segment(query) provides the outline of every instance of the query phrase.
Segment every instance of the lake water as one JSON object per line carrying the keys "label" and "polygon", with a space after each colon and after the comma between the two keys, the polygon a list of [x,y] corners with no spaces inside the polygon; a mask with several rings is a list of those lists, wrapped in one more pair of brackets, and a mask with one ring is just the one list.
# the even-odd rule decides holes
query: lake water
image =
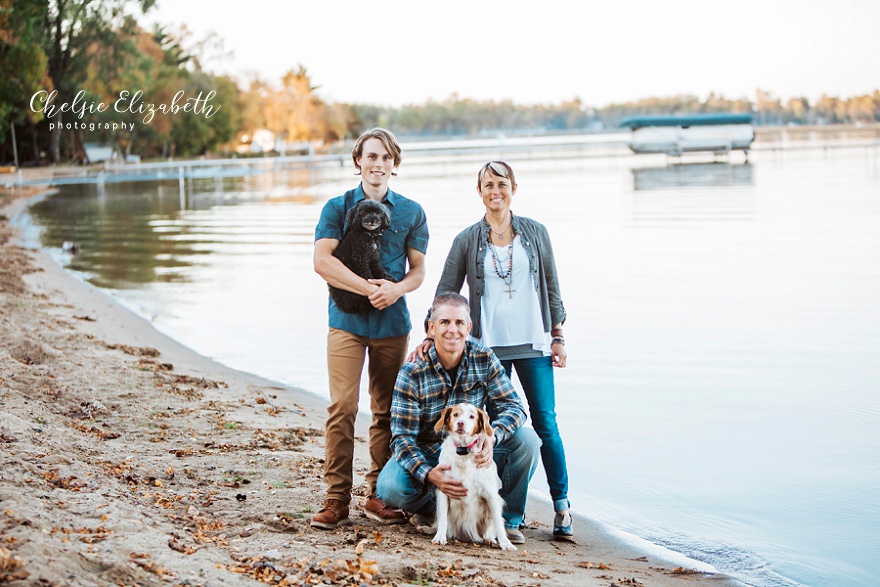
{"label": "lake water", "polygon": [[[703,561],[755,586],[874,587],[880,576],[880,232],[880,149],[876,148],[752,152],[751,163],[666,165],[664,157],[621,157],[534,161],[511,159],[520,186],[512,209],[547,224],[554,242],[567,312],[568,368],[557,372],[559,421],[568,452],[573,506],[577,511]],[[107,289],[171,336],[222,363],[325,395],[326,284],[312,271],[313,230],[324,201],[356,185],[356,177],[346,174],[324,180],[292,172],[192,183],[182,199],[176,182],[67,187],[34,205],[22,224],[38,227],[40,242],[91,283]],[[454,234],[483,215],[474,184],[479,163],[406,168],[391,186],[424,204],[431,231],[425,286],[408,297],[411,314],[421,323]],[[71,259],[57,251],[63,241],[78,241],[83,252]],[[542,472],[537,473],[534,489],[546,490]]]}

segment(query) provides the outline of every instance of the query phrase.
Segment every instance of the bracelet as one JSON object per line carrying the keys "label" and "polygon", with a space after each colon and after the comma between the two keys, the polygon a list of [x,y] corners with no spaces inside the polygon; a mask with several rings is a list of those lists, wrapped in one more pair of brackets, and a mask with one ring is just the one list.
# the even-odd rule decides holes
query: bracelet
{"label": "bracelet", "polygon": [[551,340],[551,345],[559,344],[563,346],[565,346],[565,341],[564,337],[560,336],[553,336]]}
{"label": "bracelet", "polygon": [[563,336],[563,332],[561,328],[556,328],[558,329],[552,329],[551,332],[551,336],[556,336],[561,337]]}

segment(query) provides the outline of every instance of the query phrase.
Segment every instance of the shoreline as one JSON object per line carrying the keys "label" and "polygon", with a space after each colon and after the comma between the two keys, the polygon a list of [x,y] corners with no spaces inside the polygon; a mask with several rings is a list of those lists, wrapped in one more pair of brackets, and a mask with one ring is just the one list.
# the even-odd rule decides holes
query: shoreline
{"label": "shoreline", "polygon": [[[409,526],[381,527],[361,515],[364,487],[357,487],[367,463],[366,418],[359,416],[355,457],[356,485],[352,517],[355,525],[328,532],[310,529],[307,518],[322,502],[323,426],[327,402],[318,395],[225,367],[172,340],[104,292],[71,276],[45,253],[14,246],[17,231],[0,220],[0,330],[4,351],[0,354],[3,468],[0,485],[4,525],[0,529],[0,576],[13,585],[28,585],[41,578],[46,585],[143,584],[228,585],[291,584],[333,577],[371,584],[403,584],[425,580],[426,584],[507,585],[741,585],[722,574],[695,571],[626,542],[598,523],[578,515],[574,544],[550,541],[550,503],[532,498],[527,514],[526,542],[515,554],[465,543],[439,547]],[[28,205],[31,196],[0,202],[0,213],[11,216]]]}

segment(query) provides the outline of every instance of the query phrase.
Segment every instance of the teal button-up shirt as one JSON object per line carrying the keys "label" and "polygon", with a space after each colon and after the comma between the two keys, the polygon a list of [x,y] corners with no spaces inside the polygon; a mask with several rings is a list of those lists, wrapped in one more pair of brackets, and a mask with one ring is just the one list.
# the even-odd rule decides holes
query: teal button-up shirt
{"label": "teal button-up shirt", "polygon": [[[383,265],[396,280],[401,281],[407,272],[407,249],[411,248],[426,254],[429,237],[426,216],[419,204],[389,189],[382,203],[387,206],[391,217],[391,227],[383,232],[381,242],[381,257]],[[329,303],[329,327],[369,338],[382,338],[408,335],[412,326],[404,295],[385,310],[373,309],[365,313],[346,313],[339,310],[330,298]],[[330,200],[324,206],[315,233],[315,241],[326,238],[341,240],[345,229],[344,223],[348,211],[366,197],[360,184],[358,187]]]}

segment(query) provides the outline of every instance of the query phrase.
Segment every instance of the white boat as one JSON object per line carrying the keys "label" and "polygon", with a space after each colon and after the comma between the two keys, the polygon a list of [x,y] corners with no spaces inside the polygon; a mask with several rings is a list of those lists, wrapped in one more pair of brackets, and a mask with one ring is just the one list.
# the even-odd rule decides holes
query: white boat
{"label": "white boat", "polygon": [[741,150],[747,154],[755,135],[750,114],[716,113],[682,116],[639,116],[626,118],[620,122],[620,126],[632,128],[632,135],[628,146],[633,152],[641,154],[655,154],[660,153],[677,156],[690,152],[712,152],[717,155],[729,153],[734,150]]}

